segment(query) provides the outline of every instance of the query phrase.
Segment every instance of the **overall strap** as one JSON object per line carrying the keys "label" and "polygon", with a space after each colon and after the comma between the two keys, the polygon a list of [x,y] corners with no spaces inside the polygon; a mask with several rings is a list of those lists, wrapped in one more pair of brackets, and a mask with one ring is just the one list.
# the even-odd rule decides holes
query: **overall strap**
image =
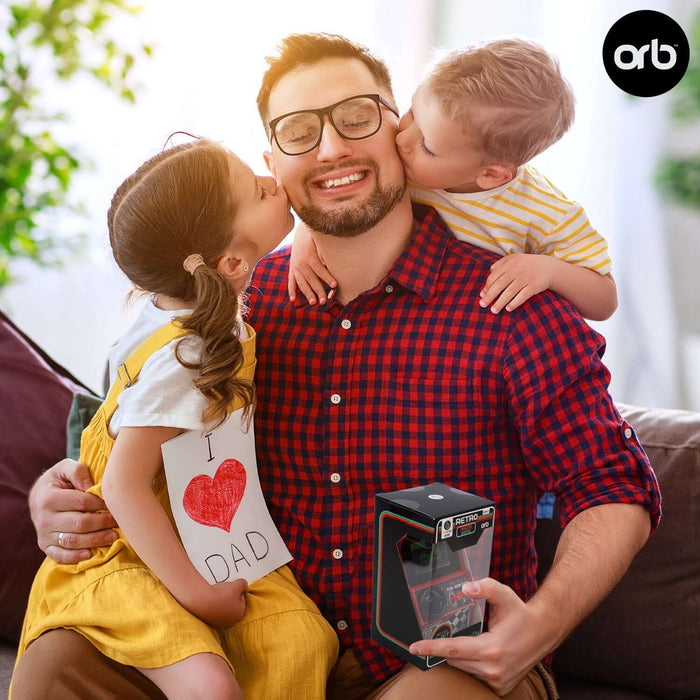
{"label": "overall strap", "polygon": [[119,365],[117,369],[117,375],[103,404],[103,409],[109,421],[117,407],[117,400],[122,391],[135,383],[146,361],[156,352],[173,340],[188,333],[175,319],[157,330],[135,349],[125,362]]}

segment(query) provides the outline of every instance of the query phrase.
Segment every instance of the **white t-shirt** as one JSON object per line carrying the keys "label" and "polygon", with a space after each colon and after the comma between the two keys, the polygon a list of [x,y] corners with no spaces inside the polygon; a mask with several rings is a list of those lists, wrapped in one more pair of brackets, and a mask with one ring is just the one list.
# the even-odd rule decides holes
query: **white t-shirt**
{"label": "white t-shirt", "polygon": [[[203,395],[192,385],[197,371],[183,367],[175,357],[175,347],[179,339],[175,339],[156,352],[146,361],[136,382],[131,386],[123,390],[118,399],[118,406],[109,424],[109,434],[115,438],[121,427],[163,426],[192,430],[201,430],[203,426],[201,418],[206,401]],[[156,307],[151,296],[134,323],[125,334],[108,352],[110,383],[116,379],[117,369],[150,335],[176,317],[188,313],[189,309],[175,310],[163,310]],[[198,336],[188,336],[181,346],[181,356],[188,361],[198,361],[200,356],[201,340]]]}

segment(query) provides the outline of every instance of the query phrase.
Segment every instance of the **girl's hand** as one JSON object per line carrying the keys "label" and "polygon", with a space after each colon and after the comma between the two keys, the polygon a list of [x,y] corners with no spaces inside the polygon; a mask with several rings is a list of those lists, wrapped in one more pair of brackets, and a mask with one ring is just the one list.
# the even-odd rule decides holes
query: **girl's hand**
{"label": "girl's hand", "polygon": [[519,253],[505,256],[491,266],[491,272],[481,293],[480,305],[485,308],[489,306],[491,311],[496,315],[504,308],[508,311],[514,310],[532,296],[550,288],[552,281],[553,264],[560,262],[547,255]]}
{"label": "girl's hand", "polygon": [[295,231],[292,248],[288,281],[288,289],[290,301],[294,302],[296,298],[297,287],[306,298],[309,304],[314,305],[317,300],[322,304],[326,304],[327,298],[324,282],[331,288],[330,297],[337,285],[336,281],[320,258],[314,242],[306,224],[300,223]]}
{"label": "girl's hand", "polygon": [[187,609],[212,627],[224,628],[230,627],[244,616],[246,604],[245,595],[247,584],[246,579],[237,579],[233,581],[211,585],[202,579],[202,588],[198,587],[196,598],[191,601],[180,601]]}

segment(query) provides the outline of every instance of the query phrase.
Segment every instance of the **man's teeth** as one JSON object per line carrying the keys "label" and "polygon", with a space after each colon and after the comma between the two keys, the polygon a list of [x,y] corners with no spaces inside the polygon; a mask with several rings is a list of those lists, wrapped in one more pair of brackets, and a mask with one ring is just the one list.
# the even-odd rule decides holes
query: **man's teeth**
{"label": "man's teeth", "polygon": [[318,184],[322,188],[329,188],[336,187],[349,184],[360,180],[365,178],[366,174],[364,173],[356,173],[340,178],[332,179],[323,181]]}

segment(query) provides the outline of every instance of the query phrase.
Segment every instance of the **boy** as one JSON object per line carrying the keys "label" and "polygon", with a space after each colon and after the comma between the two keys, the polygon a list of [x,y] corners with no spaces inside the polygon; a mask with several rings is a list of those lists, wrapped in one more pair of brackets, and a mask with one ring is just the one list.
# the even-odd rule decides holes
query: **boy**
{"label": "boy", "polygon": [[[557,61],[535,43],[514,38],[493,41],[461,51],[454,51],[438,62],[414,93],[411,109],[401,118],[396,143],[406,171],[412,201],[435,207],[457,238],[505,256],[494,264],[482,290],[480,304],[495,313],[513,310],[533,295],[550,288],[570,301],[584,317],[598,321],[610,318],[617,305],[616,287],[610,272],[611,264],[605,240],[592,228],[581,205],[570,200],[527,162],[564,136],[573,121],[574,97],[568,84],[561,75]],[[303,224],[295,234],[289,281],[290,298],[294,299],[297,285],[311,303],[325,300],[324,280],[332,289],[336,283],[316,255],[316,250]]]}

